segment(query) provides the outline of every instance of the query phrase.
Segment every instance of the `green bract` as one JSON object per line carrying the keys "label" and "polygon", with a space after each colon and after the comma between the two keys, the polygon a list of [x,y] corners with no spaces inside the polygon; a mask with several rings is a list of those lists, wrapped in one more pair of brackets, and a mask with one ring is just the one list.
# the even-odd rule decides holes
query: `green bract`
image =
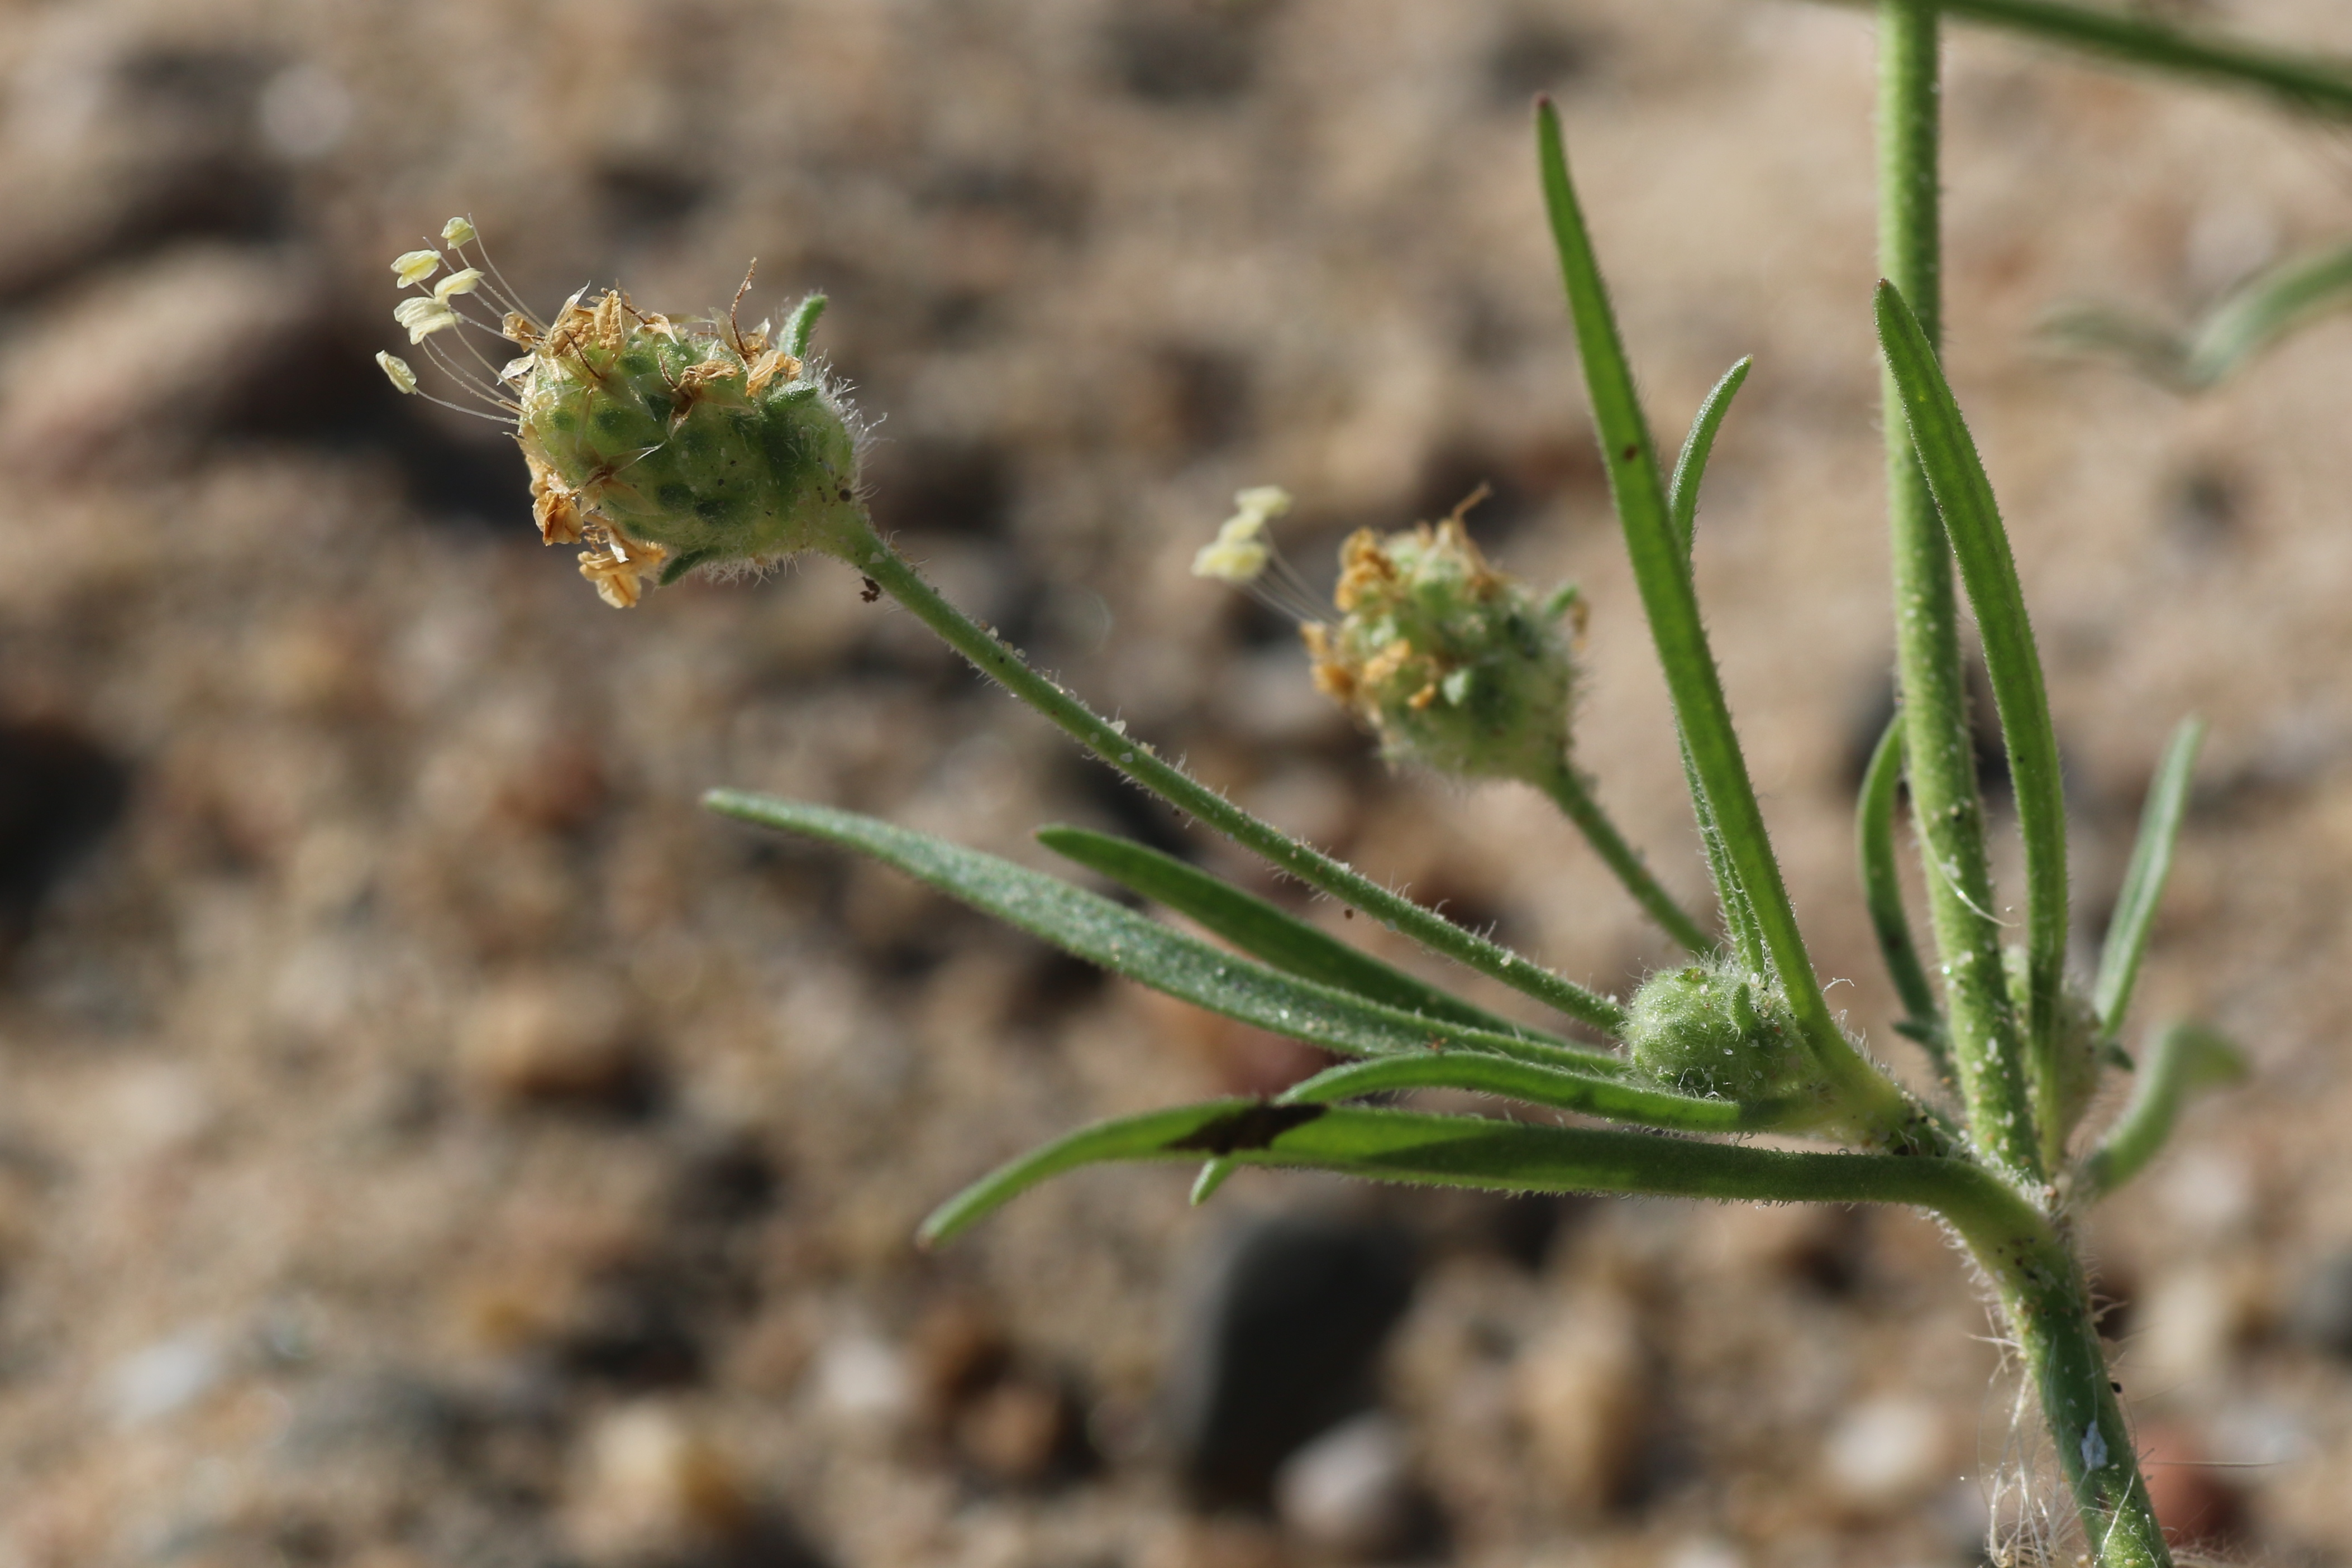
{"label": "green bract", "polygon": [[[2044,1117],[2051,1125],[2051,1141],[2062,1152],[2065,1140],[2087,1112],[2099,1086],[2099,1073],[2104,1059],[2110,1055],[2100,1018],[2090,998],[2070,981],[2060,988],[2048,1053],[2052,1067],[2051,1100]],[[2028,1014],[2032,991],[2027,954],[2022,947],[2011,946],[2003,949],[2004,972],[2013,1009],[2021,1019]]]}
{"label": "green bract", "polygon": [[1387,755],[1462,777],[1514,779],[1543,784],[1566,765],[1576,675],[1571,634],[1561,626],[1575,601],[1572,590],[1542,599],[1489,565],[1465,532],[1458,514],[1434,528],[1425,525],[1381,538],[1369,529],[1355,533],[1342,549],[1343,572],[1334,598],[1344,617],[1337,627],[1305,627],[1318,686],[1349,706],[1381,737]]}

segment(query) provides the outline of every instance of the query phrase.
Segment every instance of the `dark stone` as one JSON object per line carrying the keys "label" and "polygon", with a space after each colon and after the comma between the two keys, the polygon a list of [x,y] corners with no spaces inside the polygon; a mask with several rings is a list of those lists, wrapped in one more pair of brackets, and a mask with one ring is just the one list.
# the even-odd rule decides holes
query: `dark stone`
{"label": "dark stone", "polygon": [[0,725],[0,951],[18,939],[60,879],[89,854],[120,819],[129,795],[130,770],[86,736],[61,722],[37,720]]}
{"label": "dark stone", "polygon": [[2352,1251],[2340,1251],[2316,1264],[2298,1287],[2289,1312],[2288,1325],[2294,1337],[2305,1343],[2341,1358],[2352,1360]]}
{"label": "dark stone", "polygon": [[1131,95],[1150,102],[1169,105],[1223,103],[1243,95],[1255,83],[1259,51],[1256,24],[1267,8],[1262,5],[1212,6],[1178,0],[1131,0],[1113,10],[1104,35],[1106,62],[1114,79]]}
{"label": "dark stone", "polygon": [[1164,1396],[1182,1480],[1201,1506],[1268,1507],[1274,1475],[1285,1458],[1337,1421],[1371,1406],[1379,1349],[1410,1301],[1417,1260],[1405,1233],[1387,1223],[1311,1216],[1283,1216],[1253,1220],[1230,1238],[1210,1269],[1188,1320]]}
{"label": "dark stone", "polygon": [[1549,21],[1530,17],[1522,19],[1496,40],[1484,61],[1483,74],[1488,96],[1499,107],[1524,111],[1528,99],[1540,91],[1558,92],[1589,74],[1596,51],[1591,38],[1562,28]]}

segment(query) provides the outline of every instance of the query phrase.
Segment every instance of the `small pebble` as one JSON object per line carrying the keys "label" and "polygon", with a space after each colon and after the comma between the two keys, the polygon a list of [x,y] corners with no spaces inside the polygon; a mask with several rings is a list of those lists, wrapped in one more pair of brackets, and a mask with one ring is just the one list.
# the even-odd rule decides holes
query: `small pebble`
{"label": "small pebble", "polygon": [[1391,1416],[1375,1411],[1343,1422],[1306,1445],[1282,1465],[1274,1481],[1276,1514],[1286,1530],[1312,1547],[1354,1559],[1390,1557],[1407,1543],[1422,1510],[1414,1486],[1408,1435]]}
{"label": "small pebble", "polygon": [[1850,1507],[1868,1511],[1906,1507],[1932,1489],[1947,1469],[1948,1445],[1941,1415],[1932,1404],[1912,1397],[1896,1396],[1864,1400],[1845,1410],[1829,1430],[1822,1452],[1823,1474],[1832,1490]]}
{"label": "small pebble", "polygon": [[2352,1359],[2352,1251],[2340,1251],[2322,1260],[2306,1276],[2296,1291],[2288,1314],[2288,1326],[2296,1340],[2341,1358]]}
{"label": "small pebble", "polygon": [[220,1382],[227,1369],[217,1334],[209,1328],[197,1328],[152,1343],[118,1361],[107,1379],[105,1402],[117,1427],[133,1428],[171,1415],[195,1402]]}
{"label": "small pebble", "polygon": [[1196,1501],[1210,1505],[1262,1506],[1270,1500],[1275,1471],[1290,1454],[1330,1425],[1372,1405],[1372,1373],[1382,1344],[1409,1301],[1416,1271],[1412,1247],[1402,1232],[1385,1223],[1326,1216],[1295,1215],[1254,1218],[1231,1234],[1193,1293],[1167,1381],[1168,1423],[1185,1480]]}
{"label": "small pebble", "polygon": [[1574,1519],[1592,1517],[1623,1502],[1633,1485],[1648,1434],[1645,1417],[1651,1407],[1652,1368],[1632,1303],[1615,1291],[1584,1291],[1521,1354],[1517,1385],[1519,1413],[1545,1491],[1558,1508]]}

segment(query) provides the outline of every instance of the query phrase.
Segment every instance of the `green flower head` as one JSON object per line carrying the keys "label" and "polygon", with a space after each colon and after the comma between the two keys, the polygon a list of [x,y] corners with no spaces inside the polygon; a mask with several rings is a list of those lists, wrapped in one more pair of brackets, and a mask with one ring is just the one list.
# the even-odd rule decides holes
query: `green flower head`
{"label": "green flower head", "polygon": [[[690,570],[755,570],[811,549],[844,555],[862,533],[865,513],[859,492],[860,423],[841,392],[806,356],[806,337],[824,302],[819,296],[803,302],[778,342],[767,322],[746,331],[734,315],[677,319],[639,309],[618,289],[587,304],[583,288],[545,324],[516,304],[480,267],[462,265],[478,239],[467,220],[454,218],[442,233],[445,246],[405,253],[392,265],[397,282],[413,292],[394,317],[461,387],[514,427],[530,471],[535,519],[545,544],[583,544],[580,568],[606,602],[624,609],[638,602],[648,577],[666,582]],[[469,328],[523,350],[495,369],[466,333]],[[420,393],[416,373],[398,357],[380,353],[377,360],[400,392]],[[495,321],[471,307],[482,297],[502,308]],[[459,264],[427,287],[446,260]]]}
{"label": "green flower head", "polygon": [[1311,622],[1301,630],[1314,660],[1316,684],[1379,736],[1388,755],[1461,777],[1546,780],[1565,766],[1578,672],[1573,650],[1581,608],[1572,588],[1542,597],[1491,566],[1466,533],[1462,517],[1475,496],[1443,522],[1381,537],[1365,528],[1342,546],[1342,574],[1333,598],[1343,617],[1336,627]]}

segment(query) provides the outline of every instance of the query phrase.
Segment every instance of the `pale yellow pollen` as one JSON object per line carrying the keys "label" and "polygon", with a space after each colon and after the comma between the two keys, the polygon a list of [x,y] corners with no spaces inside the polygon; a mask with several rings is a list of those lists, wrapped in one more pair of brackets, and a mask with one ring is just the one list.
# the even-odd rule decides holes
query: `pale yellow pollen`
{"label": "pale yellow pollen", "polygon": [[433,291],[434,297],[446,302],[451,296],[471,293],[478,287],[484,276],[478,268],[468,267],[448,275],[435,285]]}
{"label": "pale yellow pollen", "polygon": [[395,321],[408,329],[412,344],[419,343],[434,333],[457,324],[458,319],[454,310],[444,301],[426,295],[404,300],[394,311]]}
{"label": "pale yellow pollen", "polygon": [[1197,551],[1192,566],[1192,574],[1238,584],[1253,582],[1265,570],[1270,559],[1270,549],[1261,538],[1265,518],[1245,511],[1228,519],[1220,528],[1215,539]]}
{"label": "pale yellow pollen", "polygon": [[418,381],[413,370],[404,361],[385,351],[379,351],[375,357],[376,361],[397,390],[404,393],[415,393],[418,389]]}
{"label": "pale yellow pollen", "polygon": [[477,236],[477,231],[469,219],[463,216],[454,216],[446,223],[441,232],[441,237],[445,244],[457,247],[472,242]]}
{"label": "pale yellow pollen", "polygon": [[431,249],[421,249],[404,253],[394,259],[391,266],[398,283],[404,287],[415,286],[434,274],[441,265],[441,256]]}
{"label": "pale yellow pollen", "polygon": [[1275,486],[1262,486],[1244,489],[1236,493],[1235,503],[1238,513],[1247,515],[1254,514],[1265,520],[1271,520],[1286,515],[1294,507],[1294,499],[1284,488]]}

